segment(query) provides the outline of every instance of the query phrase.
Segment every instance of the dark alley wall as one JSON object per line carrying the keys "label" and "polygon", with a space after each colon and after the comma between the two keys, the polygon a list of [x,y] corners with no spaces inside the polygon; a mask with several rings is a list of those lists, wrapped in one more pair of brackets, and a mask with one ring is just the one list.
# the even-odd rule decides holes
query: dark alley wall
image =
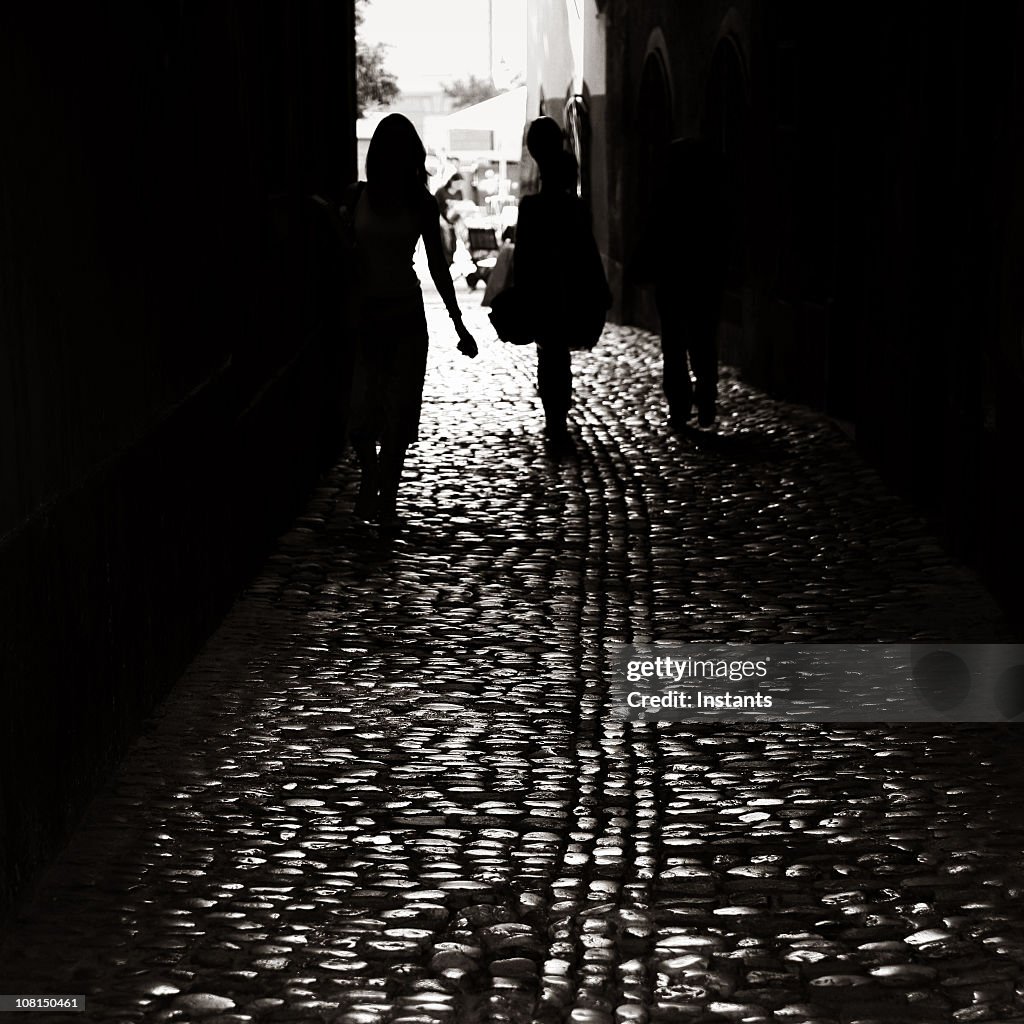
{"label": "dark alley wall", "polygon": [[212,628],[266,544],[287,520],[342,436],[344,355],[324,228],[305,196],[337,190],[354,175],[353,26],[351,4],[307,3],[6,4],[0,15],[0,506],[0,910],[62,838],[103,773]]}
{"label": "dark alley wall", "polygon": [[[609,266],[617,279],[632,256],[644,207],[672,200],[651,193],[650,162],[661,143],[676,136],[701,136],[714,142],[726,159],[728,207],[722,225],[731,238],[730,280],[721,328],[722,357],[753,382],[785,398],[820,408],[855,428],[857,442],[895,488],[914,499],[956,553],[974,563],[1024,622],[1015,569],[1024,563],[1024,546],[1006,485],[1024,441],[1024,319],[1020,295],[1024,37],[1020,4],[924,4],[818,4],[803,0],[686,3],[611,0],[605,5],[610,137],[623,140],[609,152]],[[653,327],[657,325],[650,290],[620,286],[618,317]]]}

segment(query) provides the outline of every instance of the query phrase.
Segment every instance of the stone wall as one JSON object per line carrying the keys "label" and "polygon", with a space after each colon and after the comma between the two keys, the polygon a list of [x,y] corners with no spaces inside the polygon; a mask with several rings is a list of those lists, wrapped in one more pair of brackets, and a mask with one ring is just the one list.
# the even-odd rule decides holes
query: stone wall
{"label": "stone wall", "polygon": [[307,194],[338,191],[354,172],[352,12],[345,4],[136,4],[125,1],[93,5],[9,5],[0,12],[0,235],[0,702],[0,909],[8,906],[66,834],[97,784],[205,637],[341,442],[345,352],[330,243]]}

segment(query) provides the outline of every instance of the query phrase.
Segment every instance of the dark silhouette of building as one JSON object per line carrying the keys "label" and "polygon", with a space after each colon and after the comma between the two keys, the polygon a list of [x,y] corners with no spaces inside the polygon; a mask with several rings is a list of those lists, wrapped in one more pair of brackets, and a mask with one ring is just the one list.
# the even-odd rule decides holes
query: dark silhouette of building
{"label": "dark silhouette of building", "polygon": [[0,909],[61,840],[106,769],[207,635],[269,540],[286,524],[341,436],[343,341],[330,317],[331,291],[322,220],[307,195],[339,190],[355,174],[352,4],[308,3],[138,4],[114,0],[96,5],[4,5],[0,21],[0,445]]}

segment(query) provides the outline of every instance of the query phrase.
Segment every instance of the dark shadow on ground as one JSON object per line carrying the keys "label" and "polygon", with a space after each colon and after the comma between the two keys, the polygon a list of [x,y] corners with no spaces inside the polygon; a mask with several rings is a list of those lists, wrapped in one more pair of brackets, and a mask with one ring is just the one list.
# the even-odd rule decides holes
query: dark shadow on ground
{"label": "dark shadow on ground", "polygon": [[783,439],[759,431],[741,431],[724,433],[687,427],[675,432],[681,443],[689,444],[697,450],[738,460],[753,462],[779,461],[792,456],[792,445]]}

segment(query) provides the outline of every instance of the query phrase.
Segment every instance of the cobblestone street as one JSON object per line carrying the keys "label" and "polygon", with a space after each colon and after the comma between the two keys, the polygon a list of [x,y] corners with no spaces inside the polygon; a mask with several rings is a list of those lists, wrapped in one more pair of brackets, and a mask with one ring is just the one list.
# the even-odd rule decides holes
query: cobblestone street
{"label": "cobblestone street", "polygon": [[389,536],[350,514],[358,472],[348,460],[337,466],[152,721],[6,935],[0,954],[0,993],[85,994],[85,1014],[36,1014],[33,1020],[335,1022],[339,1024],[633,1024],[701,1021],[800,1024],[975,1021],[1024,1022],[1024,826],[1018,734],[1013,726],[622,723],[609,709],[606,648],[613,642],[715,640],[824,642],[1012,639],[972,574],[950,562],[906,504],[889,496],[832,422],[771,400],[724,373],[717,432],[677,438],[666,429],[656,336],[612,326],[594,353],[575,356],[574,451],[555,459],[543,450],[533,351],[495,342],[483,309],[459,287],[482,352],[473,362],[459,355],[444,311],[429,293],[432,343],[419,444],[412,449],[398,505],[406,526]]}

